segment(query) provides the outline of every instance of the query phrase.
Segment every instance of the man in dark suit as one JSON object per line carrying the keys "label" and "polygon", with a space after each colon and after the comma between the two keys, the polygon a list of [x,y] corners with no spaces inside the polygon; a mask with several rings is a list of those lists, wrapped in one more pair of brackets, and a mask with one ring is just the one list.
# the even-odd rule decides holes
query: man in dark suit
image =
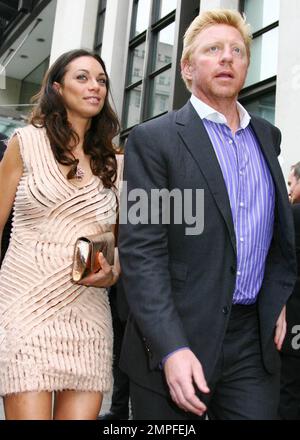
{"label": "man in dark suit", "polygon": [[113,360],[113,389],[110,410],[97,418],[100,420],[106,420],[110,421],[119,420],[127,420],[129,417],[129,379],[126,373],[121,370],[119,366],[120,354],[128,313],[128,308],[122,283],[122,277],[120,277],[118,283],[110,288],[109,297],[112,314],[114,339]]}
{"label": "man in dark suit", "polygon": [[293,166],[289,175],[288,181],[290,202],[292,206],[296,236],[296,250],[298,270],[298,278],[294,290],[287,303],[286,317],[287,321],[287,335],[284,341],[281,356],[282,363],[281,374],[281,386],[280,407],[279,411],[281,419],[288,420],[300,420],[300,161]]}
{"label": "man in dark suit", "polygon": [[[130,377],[130,394],[134,419],[188,420],[208,414],[210,419],[276,419],[278,410],[280,359],[279,354],[285,334],[285,304],[292,291],[296,275],[293,222],[283,176],[277,157],[280,152],[280,131],[266,121],[248,114],[236,99],[244,83],[250,60],[250,30],[239,12],[227,10],[204,11],[193,21],[185,35],[181,67],[183,78],[192,95],[191,100],[181,109],[141,125],[130,134],[125,153],[124,190],[122,202],[119,246],[123,281],[130,310],[121,356],[121,366]],[[166,205],[166,192],[170,195],[170,210]],[[162,199],[157,203],[157,191],[161,191]]]}

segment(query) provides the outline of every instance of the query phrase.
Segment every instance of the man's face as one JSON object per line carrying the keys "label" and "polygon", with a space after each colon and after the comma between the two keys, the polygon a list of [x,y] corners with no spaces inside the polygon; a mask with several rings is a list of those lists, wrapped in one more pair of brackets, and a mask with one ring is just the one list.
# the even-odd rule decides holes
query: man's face
{"label": "man's face", "polygon": [[226,99],[232,100],[237,98],[239,92],[244,85],[249,63],[245,44],[241,34],[236,28],[228,25],[217,24],[204,29],[196,38],[194,42],[194,50],[190,60],[183,63],[182,68],[185,75],[192,83],[192,93],[207,103]]}
{"label": "man's face", "polygon": [[291,203],[300,203],[300,179],[297,179],[293,171],[289,174],[288,180],[289,192],[289,198]]}

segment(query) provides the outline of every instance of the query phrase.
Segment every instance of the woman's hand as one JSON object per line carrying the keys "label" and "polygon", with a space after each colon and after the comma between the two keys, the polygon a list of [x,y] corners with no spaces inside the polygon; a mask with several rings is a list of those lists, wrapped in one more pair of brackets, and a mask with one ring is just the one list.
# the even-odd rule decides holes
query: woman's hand
{"label": "woman's hand", "polygon": [[94,287],[105,288],[109,287],[115,284],[118,280],[120,273],[120,268],[117,249],[115,251],[115,262],[114,266],[109,265],[109,264],[101,252],[100,254],[99,252],[98,259],[101,269],[97,272],[89,275],[84,278],[76,284],[84,285],[90,287],[90,286]]}

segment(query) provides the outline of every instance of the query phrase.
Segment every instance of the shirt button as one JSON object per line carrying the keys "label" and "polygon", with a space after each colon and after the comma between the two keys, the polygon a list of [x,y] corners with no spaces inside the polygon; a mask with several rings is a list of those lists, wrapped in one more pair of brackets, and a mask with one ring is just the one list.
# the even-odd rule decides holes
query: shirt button
{"label": "shirt button", "polygon": [[239,173],[241,176],[245,174],[243,173],[245,172],[241,171]]}
{"label": "shirt button", "polygon": [[237,271],[237,276],[241,276],[241,272],[239,271]]}
{"label": "shirt button", "polygon": [[244,242],[244,238],[242,236],[240,239],[241,242]]}
{"label": "shirt button", "polygon": [[240,204],[240,207],[244,207],[245,205],[242,201]]}
{"label": "shirt button", "polygon": [[233,144],[233,142],[230,138],[229,143],[229,144]]}

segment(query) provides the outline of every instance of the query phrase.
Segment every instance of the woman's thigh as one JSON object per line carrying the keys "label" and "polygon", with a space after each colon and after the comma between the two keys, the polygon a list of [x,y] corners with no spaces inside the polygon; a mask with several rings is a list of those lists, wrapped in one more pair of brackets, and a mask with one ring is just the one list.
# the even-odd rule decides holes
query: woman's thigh
{"label": "woman's thigh", "polygon": [[4,397],[4,406],[5,416],[6,420],[52,420],[52,393],[48,392],[25,392],[23,393],[13,394]]}
{"label": "woman's thigh", "polygon": [[54,411],[54,420],[95,420],[99,414],[101,408],[103,396],[100,392],[91,392],[69,391],[64,391],[60,392],[57,392],[55,396]]}

